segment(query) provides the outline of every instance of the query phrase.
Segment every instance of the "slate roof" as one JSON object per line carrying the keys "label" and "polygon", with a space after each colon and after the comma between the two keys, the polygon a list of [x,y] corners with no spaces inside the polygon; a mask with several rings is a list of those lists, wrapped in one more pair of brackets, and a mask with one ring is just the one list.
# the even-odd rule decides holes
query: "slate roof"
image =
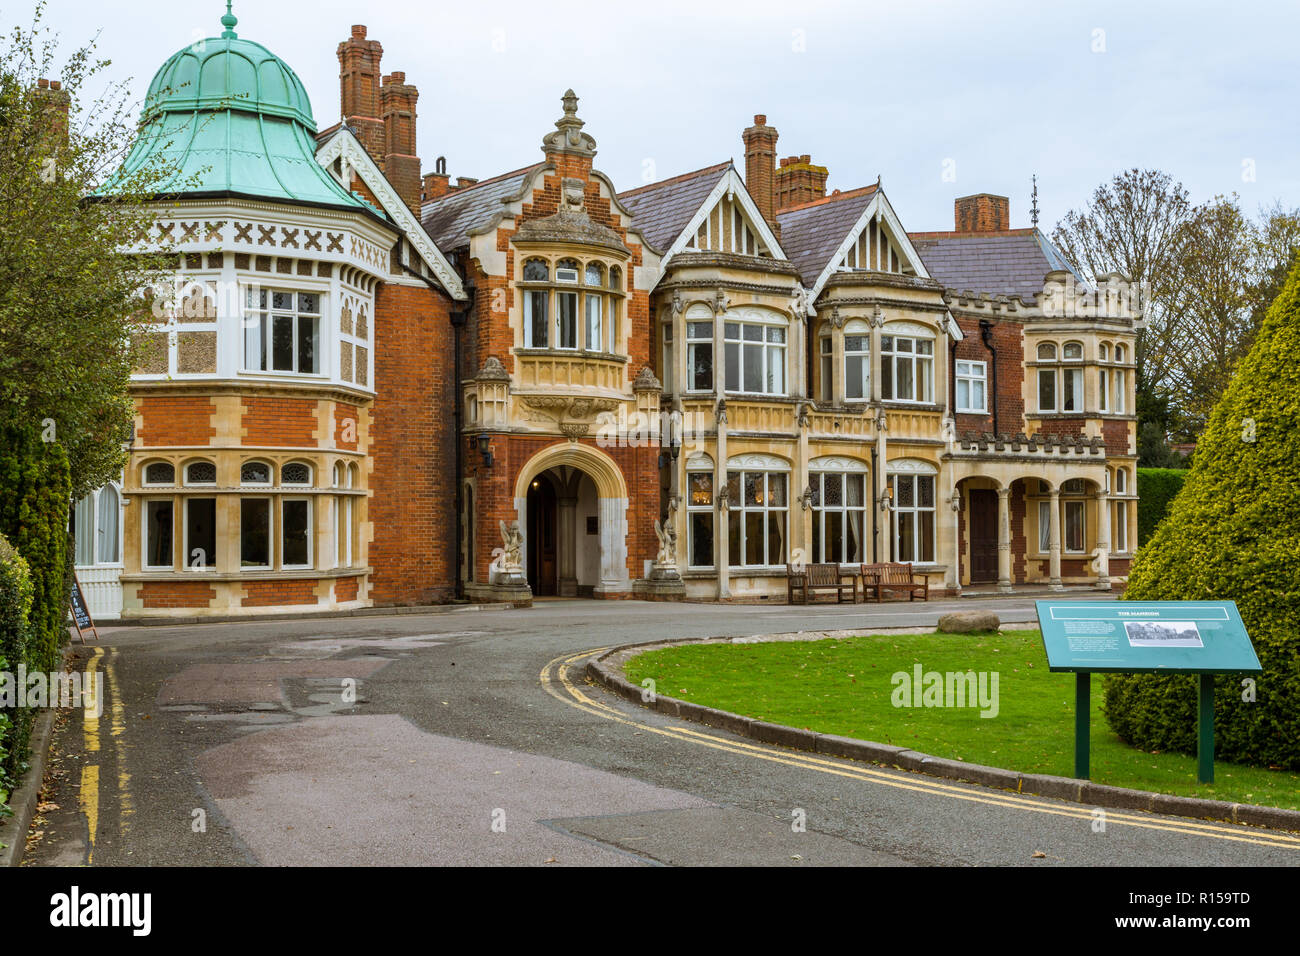
{"label": "slate roof", "polygon": [[539,163],[488,179],[425,202],[422,206],[422,223],[438,247],[446,253],[469,244],[470,231],[491,221],[502,209],[502,202],[517,195],[525,183],[544,163]]}
{"label": "slate roof", "polygon": [[811,288],[834,254],[877,193],[877,185],[872,185],[844,192],[778,211],[777,216],[781,231],[780,238],[781,245],[787,256],[799,271],[803,284]]}
{"label": "slate roof", "polygon": [[653,248],[664,253],[679,236],[732,163],[729,161],[618,194],[618,199],[633,215],[633,226]]}
{"label": "slate roof", "polygon": [[996,233],[938,232],[909,233],[909,237],[932,277],[954,292],[972,292],[1021,297],[1025,301],[1034,301],[1042,292],[1044,279],[1048,272],[1062,269],[1073,271],[1059,251],[1038,228],[1025,228]]}

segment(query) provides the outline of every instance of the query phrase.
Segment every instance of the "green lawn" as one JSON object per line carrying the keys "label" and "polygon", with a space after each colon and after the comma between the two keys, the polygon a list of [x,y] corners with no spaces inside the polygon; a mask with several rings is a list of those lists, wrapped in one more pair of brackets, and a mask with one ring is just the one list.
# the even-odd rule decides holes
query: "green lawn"
{"label": "green lawn", "polygon": [[[660,694],[781,724],[900,746],[937,756],[1028,772],[1073,776],[1074,674],[1050,674],[1037,630],[974,636],[932,634],[882,635],[807,642],[691,645],[649,652],[629,660],[625,675],[635,684],[652,677]],[[1109,729],[1100,711],[1103,676],[1094,674],[1092,696],[1091,779],[1098,782],[1165,793],[1300,809],[1300,774],[1217,762],[1215,784],[1197,784],[1195,756],[1140,751],[1122,742]],[[995,717],[982,718],[978,707],[894,707],[895,672],[913,673],[916,662],[926,671],[998,673],[998,711]]]}

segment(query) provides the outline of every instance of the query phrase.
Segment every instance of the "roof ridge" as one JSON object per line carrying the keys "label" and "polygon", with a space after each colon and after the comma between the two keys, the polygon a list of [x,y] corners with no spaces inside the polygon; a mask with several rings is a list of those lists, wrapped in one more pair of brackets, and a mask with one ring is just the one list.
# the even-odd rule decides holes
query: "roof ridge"
{"label": "roof ridge", "polygon": [[878,184],[873,183],[868,185],[850,190],[841,190],[826,196],[795,205],[783,207],[775,211],[778,217],[785,213],[800,210],[821,204],[828,204],[835,201],[858,197],[876,192],[879,188]]}
{"label": "roof ridge", "polygon": [[721,163],[680,174],[676,176],[630,189],[616,194],[619,199],[646,191],[682,181],[715,171],[720,171],[734,164],[731,159]]}
{"label": "roof ridge", "polygon": [[910,239],[974,238],[981,237],[1014,236],[1027,236],[1041,231],[1034,227],[1022,227],[1020,228],[988,232],[972,231],[932,231],[912,232],[906,233]]}
{"label": "roof ridge", "polygon": [[430,199],[424,200],[421,206],[422,210],[426,206],[440,202],[445,199],[452,197],[461,196],[482,186],[490,185],[527,172],[545,165],[545,160],[491,177],[466,186],[454,189],[440,196]]}

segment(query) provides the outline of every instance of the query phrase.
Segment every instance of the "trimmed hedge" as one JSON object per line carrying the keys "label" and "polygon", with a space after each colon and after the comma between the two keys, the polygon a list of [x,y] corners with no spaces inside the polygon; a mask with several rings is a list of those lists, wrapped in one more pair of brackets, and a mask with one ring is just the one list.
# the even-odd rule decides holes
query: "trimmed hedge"
{"label": "trimmed hedge", "polygon": [[1138,546],[1149,540],[1156,527],[1166,515],[1184,484],[1188,471],[1183,469],[1157,468],[1137,468],[1138,514]]}
{"label": "trimmed hedge", "polygon": [[[29,617],[32,605],[33,591],[27,563],[9,543],[4,536],[0,534],[0,672],[16,672],[18,663],[26,660],[29,632]],[[0,709],[0,816],[5,813],[4,805],[16,781],[17,773],[25,757],[32,714],[26,710],[14,712],[14,717]]]}
{"label": "trimmed hedge", "polygon": [[[1135,557],[1124,600],[1235,600],[1264,670],[1257,678],[1256,701],[1244,701],[1238,678],[1221,678],[1216,696],[1216,755],[1225,760],[1300,770],[1300,362],[1300,265],[1296,266],[1268,312],[1256,340],[1212,414],[1183,487],[1169,513]],[[1195,677],[1164,675],[1109,675],[1105,682],[1104,712],[1112,729],[1126,742],[1146,750],[1195,751]]]}

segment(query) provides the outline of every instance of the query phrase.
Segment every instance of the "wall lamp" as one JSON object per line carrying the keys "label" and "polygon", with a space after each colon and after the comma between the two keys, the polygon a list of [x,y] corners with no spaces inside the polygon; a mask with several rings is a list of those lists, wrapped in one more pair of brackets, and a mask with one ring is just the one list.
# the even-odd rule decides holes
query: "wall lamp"
{"label": "wall lamp", "polygon": [[493,456],[490,445],[490,436],[485,433],[480,433],[477,437],[477,446],[483,462],[484,467],[490,469],[493,464]]}
{"label": "wall lamp", "polygon": [[679,457],[680,451],[680,445],[676,439],[676,435],[671,439],[667,453],[660,451],[658,458],[658,467],[661,469],[667,467],[670,461],[675,464]]}

